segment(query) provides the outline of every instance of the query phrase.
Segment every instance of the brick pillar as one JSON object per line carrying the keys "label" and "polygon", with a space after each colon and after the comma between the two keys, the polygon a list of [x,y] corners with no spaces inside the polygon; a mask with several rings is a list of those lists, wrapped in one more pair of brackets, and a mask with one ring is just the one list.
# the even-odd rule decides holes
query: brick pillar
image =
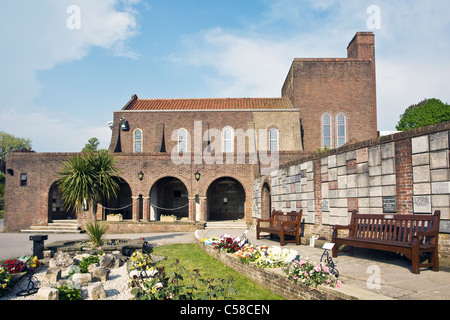
{"label": "brick pillar", "polygon": [[139,197],[133,196],[132,197],[132,221],[139,221]]}
{"label": "brick pillar", "polygon": [[207,197],[199,197],[200,203],[200,221],[206,221],[207,219]]}
{"label": "brick pillar", "polygon": [[143,197],[143,221],[147,222],[150,221],[150,197]]}
{"label": "brick pillar", "polygon": [[188,209],[189,207],[188,219],[190,222],[194,222],[195,220],[196,209],[195,206],[195,197],[188,197]]}

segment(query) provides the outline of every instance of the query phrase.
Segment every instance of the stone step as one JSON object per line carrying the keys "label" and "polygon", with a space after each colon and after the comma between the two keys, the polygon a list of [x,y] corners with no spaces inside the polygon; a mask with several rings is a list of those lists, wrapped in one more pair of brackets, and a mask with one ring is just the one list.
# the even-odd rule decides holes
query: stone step
{"label": "stone step", "polygon": [[247,229],[247,225],[245,221],[241,220],[228,220],[224,221],[207,221],[206,224],[205,229]]}
{"label": "stone step", "polygon": [[78,227],[77,220],[74,219],[68,220],[54,220],[46,226],[30,226],[30,229],[21,230],[22,233],[82,233],[83,231]]}

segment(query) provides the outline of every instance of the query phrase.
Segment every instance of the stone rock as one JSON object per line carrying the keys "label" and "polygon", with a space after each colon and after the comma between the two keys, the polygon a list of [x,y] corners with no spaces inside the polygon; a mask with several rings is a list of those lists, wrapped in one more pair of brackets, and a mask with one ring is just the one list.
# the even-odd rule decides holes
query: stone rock
{"label": "stone rock", "polygon": [[81,284],[79,282],[75,283],[72,280],[68,279],[60,279],[56,284],[56,288],[61,288],[59,287],[66,286],[71,288],[75,288],[81,290]]}
{"label": "stone rock", "polygon": [[89,273],[76,273],[72,275],[72,280],[75,284],[78,283],[82,286],[84,287],[89,285],[89,284],[92,280],[92,275]]}
{"label": "stone rock", "polygon": [[59,300],[59,291],[56,289],[48,287],[43,287],[41,288],[40,288],[36,295],[36,299],[39,300]]}
{"label": "stone rock", "polygon": [[102,283],[96,282],[89,284],[89,285],[87,289],[88,294],[88,298],[92,300],[97,300],[106,298],[106,294]]}
{"label": "stone rock", "polygon": [[108,268],[113,269],[119,268],[121,263],[120,259],[115,256],[111,254],[107,254],[103,256],[99,259],[99,261],[100,267],[104,267]]}
{"label": "stone rock", "polygon": [[109,280],[109,275],[110,271],[108,268],[104,267],[95,267],[91,269],[90,272],[91,273],[93,278],[96,279],[100,280],[102,282],[107,282],[105,281]]}
{"label": "stone rock", "polygon": [[47,270],[43,280],[43,282],[54,283],[56,283],[60,278],[61,280],[61,269],[59,268],[50,268],[50,266]]}
{"label": "stone rock", "polygon": [[83,258],[87,258],[91,255],[89,254],[78,254],[80,255],[76,255],[73,259],[73,264],[75,265],[79,265],[79,264]]}
{"label": "stone rock", "polygon": [[60,268],[64,269],[72,265],[73,264],[73,260],[70,256],[70,255],[64,252],[59,251],[55,253],[54,257],[50,260],[49,264],[49,268]]}
{"label": "stone rock", "polygon": [[91,273],[92,273],[92,272],[94,269],[99,267],[99,264],[97,263],[92,263],[94,264],[90,264],[88,267],[88,272]]}

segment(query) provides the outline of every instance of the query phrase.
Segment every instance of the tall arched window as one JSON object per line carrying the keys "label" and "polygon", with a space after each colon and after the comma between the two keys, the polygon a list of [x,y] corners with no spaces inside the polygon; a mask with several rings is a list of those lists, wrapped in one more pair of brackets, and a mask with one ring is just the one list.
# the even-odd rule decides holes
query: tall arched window
{"label": "tall arched window", "polygon": [[223,152],[233,152],[234,150],[234,131],[231,127],[227,127],[223,129],[223,135],[222,139],[223,145]]}
{"label": "tall arched window", "polygon": [[322,118],[322,148],[326,148],[331,149],[332,145],[331,123],[331,117],[329,114],[325,114]]}
{"label": "tall arched window", "polygon": [[277,128],[273,128],[269,130],[269,151],[279,151],[279,132]]}
{"label": "tall arched window", "polygon": [[347,118],[345,114],[339,114],[337,117],[337,126],[336,131],[337,129],[336,139],[337,147],[340,147],[344,145],[347,141]]}
{"label": "tall arched window", "polygon": [[187,131],[184,129],[180,129],[178,132],[178,152],[181,153],[186,153],[187,151]]}
{"label": "tall arched window", "polygon": [[133,151],[136,153],[142,153],[143,145],[143,137],[142,130],[140,129],[136,129],[134,132],[133,138],[134,140],[133,147]]}

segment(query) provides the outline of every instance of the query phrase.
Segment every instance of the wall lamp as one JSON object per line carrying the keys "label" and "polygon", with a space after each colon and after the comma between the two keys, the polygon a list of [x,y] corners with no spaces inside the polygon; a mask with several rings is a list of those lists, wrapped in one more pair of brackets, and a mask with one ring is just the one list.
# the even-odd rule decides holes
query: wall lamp
{"label": "wall lamp", "polygon": [[7,173],[12,176],[14,176],[14,170],[12,169],[7,169]]}
{"label": "wall lamp", "polygon": [[122,131],[129,131],[129,126],[128,121],[123,118],[120,118],[120,127]]}
{"label": "wall lamp", "polygon": [[144,174],[142,171],[142,169],[138,174],[138,178],[141,182],[143,180]]}
{"label": "wall lamp", "polygon": [[201,176],[201,175],[197,169],[197,173],[196,171],[195,176],[196,181],[199,181]]}

